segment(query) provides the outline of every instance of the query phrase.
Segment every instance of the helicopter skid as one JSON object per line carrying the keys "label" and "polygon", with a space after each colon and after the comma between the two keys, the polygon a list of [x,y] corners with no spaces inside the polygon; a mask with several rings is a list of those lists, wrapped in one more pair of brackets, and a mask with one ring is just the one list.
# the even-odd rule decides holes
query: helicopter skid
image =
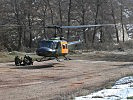
{"label": "helicopter skid", "polygon": [[[36,59],[37,62],[40,62],[52,60],[56,59],[59,63],[60,62],[62,61],[57,57],[42,57],[44,58]],[[72,60],[72,59],[65,56],[63,56],[64,58],[64,60]]]}
{"label": "helicopter skid", "polygon": [[49,57],[51,58],[42,57],[44,58],[36,59],[37,62],[49,61],[50,60],[56,59],[53,57]]}
{"label": "helicopter skid", "polygon": [[63,60],[72,60],[72,59],[65,56],[64,57],[65,59]]}

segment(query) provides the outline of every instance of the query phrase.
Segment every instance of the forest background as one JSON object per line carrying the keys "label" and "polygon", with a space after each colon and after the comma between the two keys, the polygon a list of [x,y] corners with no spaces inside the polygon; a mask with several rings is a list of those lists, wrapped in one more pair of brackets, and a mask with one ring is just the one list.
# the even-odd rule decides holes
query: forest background
{"label": "forest background", "polygon": [[[124,44],[124,43],[129,46],[127,47],[132,47],[132,43],[128,41],[128,44],[125,38],[124,27],[126,30],[127,34],[131,41],[132,37],[133,24],[133,1],[131,0],[1,0],[0,5],[0,50],[3,51],[31,51],[35,49],[33,48],[37,48],[38,42],[39,41],[43,39],[48,39],[54,36],[54,30],[45,28],[46,26],[51,25],[69,26],[78,25],[85,25],[108,24],[116,24],[115,26],[95,27],[83,29],[62,29],[58,36],[62,36],[64,37],[69,41],[74,41],[79,39],[84,41],[83,44],[82,48],[87,49],[93,48],[98,50],[99,48],[110,49],[112,48],[112,44]],[[119,22],[122,28],[122,32],[121,33],[123,38],[120,41],[117,25]]]}

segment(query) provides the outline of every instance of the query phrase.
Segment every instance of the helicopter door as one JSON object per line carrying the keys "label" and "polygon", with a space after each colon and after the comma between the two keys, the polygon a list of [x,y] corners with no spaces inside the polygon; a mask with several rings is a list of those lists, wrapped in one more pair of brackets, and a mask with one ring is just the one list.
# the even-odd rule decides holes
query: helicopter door
{"label": "helicopter door", "polygon": [[61,42],[61,53],[63,54],[67,54],[68,52],[68,45],[66,41],[62,41],[64,42]]}

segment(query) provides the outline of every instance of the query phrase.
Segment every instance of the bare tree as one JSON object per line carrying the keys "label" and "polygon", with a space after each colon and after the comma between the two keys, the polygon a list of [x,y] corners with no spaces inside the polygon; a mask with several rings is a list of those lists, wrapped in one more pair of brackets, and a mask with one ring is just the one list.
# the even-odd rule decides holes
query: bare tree
{"label": "bare tree", "polygon": [[[95,20],[94,25],[95,23],[95,25],[99,23],[97,22],[99,10],[100,4],[100,0],[97,0],[96,3],[96,7]],[[92,42],[93,43],[94,43],[96,32],[96,27],[94,27],[93,37]]]}
{"label": "bare tree", "polygon": [[[62,26],[63,24],[63,16],[62,12],[63,14],[62,9],[62,0],[58,0],[58,6],[59,14],[60,24],[58,25]],[[64,31],[61,29],[61,34],[59,35],[63,36],[62,32]]]}
{"label": "bare tree", "polygon": [[[70,26],[71,18],[71,12],[72,4],[72,0],[69,0],[68,11],[68,26]],[[67,39],[69,42],[70,31],[68,28]]]}
{"label": "bare tree", "polygon": [[[122,23],[123,31],[123,41],[124,43],[126,37],[124,35],[124,24],[132,22],[133,15],[132,14],[133,10],[132,8],[132,4],[131,0],[124,0],[126,1],[118,0],[105,0],[107,1],[99,0],[2,0],[0,3],[0,19],[1,17],[0,24],[3,25],[12,25],[12,27],[2,27],[0,30],[0,34],[2,34],[0,37],[1,44],[3,49],[3,47],[5,48],[9,47],[8,50],[20,50],[23,46],[32,48],[33,46],[33,42],[37,42],[41,38],[49,38],[53,36],[53,34],[48,34],[52,32],[54,31],[52,30],[48,30],[44,27],[47,25],[53,24],[64,25],[76,25],[97,24],[105,24],[112,23],[116,24],[118,23]],[[70,31],[74,33],[73,36],[77,35],[77,34],[82,37],[83,36],[84,41],[87,45],[91,42],[94,43],[97,38],[97,34],[101,35],[100,36],[100,40],[101,42],[105,42],[109,41],[113,42],[114,35],[116,36],[117,40],[118,44],[119,43],[119,39],[117,27],[116,26],[114,27],[104,27],[100,28],[96,27],[87,29],[75,30],[69,30],[62,32],[61,36],[67,37],[68,40],[70,40]],[[7,38],[3,40],[2,36],[6,36]],[[11,41],[13,42],[9,42],[9,40]]]}
{"label": "bare tree", "polygon": [[119,42],[119,38],[117,26],[116,24],[118,24],[116,22],[114,9],[112,0],[110,0],[111,6],[111,11],[112,11],[111,15],[112,15],[115,26],[116,35],[117,41],[118,44]]}
{"label": "bare tree", "polygon": [[51,24],[54,24],[54,15],[52,7],[49,0],[47,0],[47,3],[49,7],[51,15]]}
{"label": "bare tree", "polygon": [[21,15],[22,17],[20,10],[21,12],[20,7],[20,3],[16,0],[11,1],[13,2],[14,13],[16,20],[17,24],[18,36],[18,46],[17,50],[19,51],[21,49],[22,43],[22,33],[23,35],[22,31],[23,33],[22,26],[22,21],[21,17],[22,19]]}
{"label": "bare tree", "polygon": [[120,10],[121,14],[120,12],[121,16],[120,14],[121,19],[120,22],[121,20],[122,30],[123,38],[123,42],[125,42],[125,35],[124,30],[123,17],[123,4],[122,0],[121,1]]}

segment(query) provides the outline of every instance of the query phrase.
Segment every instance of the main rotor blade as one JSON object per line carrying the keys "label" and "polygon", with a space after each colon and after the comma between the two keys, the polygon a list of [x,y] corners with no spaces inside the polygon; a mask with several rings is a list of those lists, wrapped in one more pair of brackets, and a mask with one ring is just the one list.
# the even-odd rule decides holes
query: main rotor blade
{"label": "main rotor blade", "polygon": [[[97,24],[95,25],[85,25],[71,26],[66,26],[52,25],[46,25],[45,27],[41,27],[38,29],[43,28],[41,29],[46,28],[61,29],[59,28],[64,29],[72,29],[85,28],[98,27],[112,26],[116,26],[114,25],[119,26],[119,24]],[[20,26],[23,27],[27,27],[23,25],[16,25],[10,24],[8,25],[0,25],[0,27],[16,27]],[[35,29],[37,29],[35,28],[41,25],[39,25],[35,25],[31,26]],[[124,24],[127,25],[133,25],[133,24]]]}
{"label": "main rotor blade", "polygon": [[98,24],[96,25],[85,25],[73,26],[62,26],[59,28],[69,29],[73,29],[82,28],[86,28],[97,27],[110,26],[115,26],[117,24]]}
{"label": "main rotor blade", "polygon": [[49,26],[45,26],[45,28],[60,28],[60,26],[56,25],[47,25]]}

